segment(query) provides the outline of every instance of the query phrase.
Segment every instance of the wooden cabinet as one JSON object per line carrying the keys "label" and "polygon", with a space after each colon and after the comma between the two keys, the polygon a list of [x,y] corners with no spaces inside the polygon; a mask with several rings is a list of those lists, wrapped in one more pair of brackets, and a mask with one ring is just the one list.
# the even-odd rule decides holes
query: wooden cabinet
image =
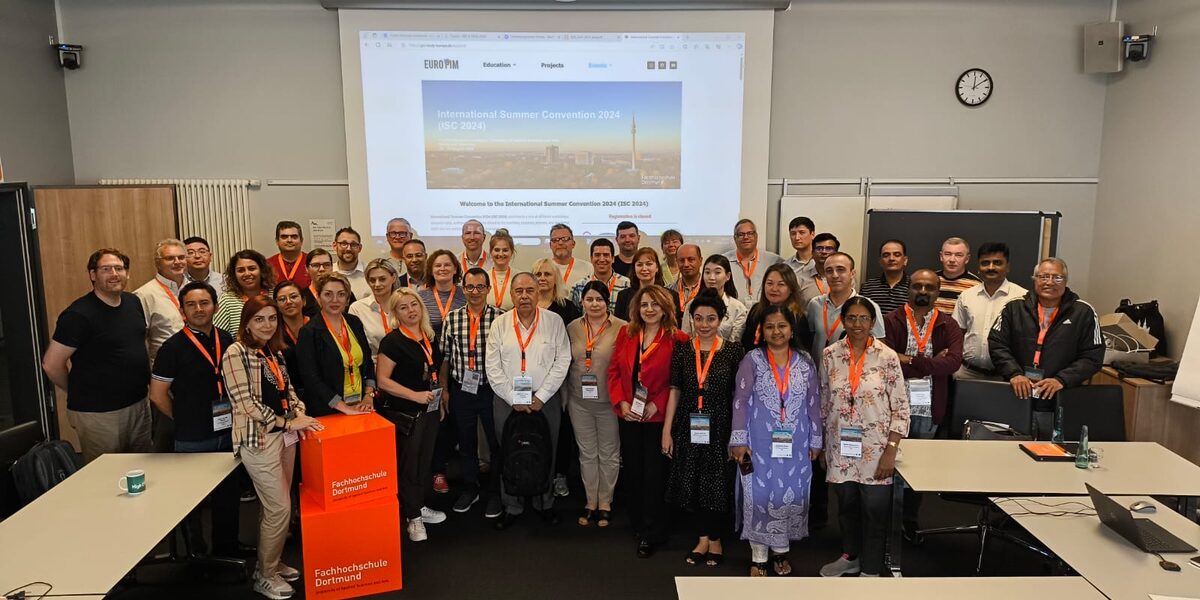
{"label": "wooden cabinet", "polygon": [[1200,429],[1200,407],[1172,400],[1171,385],[1158,383],[1139,378],[1121,378],[1114,368],[1106,366],[1092,378],[1091,383],[1119,385],[1123,391],[1127,438],[1131,441],[1150,441],[1158,443],[1196,464],[1200,464],[1200,436],[1195,435]]}

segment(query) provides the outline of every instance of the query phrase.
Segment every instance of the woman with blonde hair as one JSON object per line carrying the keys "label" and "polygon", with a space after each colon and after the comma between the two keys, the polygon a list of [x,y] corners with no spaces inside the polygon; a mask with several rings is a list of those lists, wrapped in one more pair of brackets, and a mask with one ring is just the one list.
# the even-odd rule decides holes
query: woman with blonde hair
{"label": "woman with blonde hair", "polygon": [[397,325],[380,343],[378,365],[380,397],[377,403],[380,414],[395,424],[399,490],[403,517],[407,520],[407,530],[410,540],[415,542],[427,539],[425,524],[436,524],[445,520],[445,513],[426,507],[424,500],[431,485],[431,466],[439,422],[444,419],[447,409],[444,399],[444,383],[439,378],[443,355],[437,343],[426,306],[421,297],[409,287],[394,291],[392,315]]}
{"label": "woman with blonde hair", "polygon": [[377,357],[379,344],[383,338],[395,328],[395,321],[391,314],[392,293],[396,288],[398,273],[392,262],[386,259],[374,259],[366,266],[365,275],[372,292],[372,296],[359,299],[350,305],[349,312],[361,320],[373,358]]}
{"label": "woman with blonde hair", "polygon": [[510,310],[513,306],[511,296],[508,292],[510,281],[515,272],[510,266],[512,258],[515,254],[515,244],[507,229],[501,228],[494,232],[489,241],[489,247],[492,266],[488,272],[491,284],[491,293],[488,298],[488,303],[503,311]]}
{"label": "woman with blonde hair", "polygon": [[555,266],[551,259],[541,259],[534,263],[531,271],[537,283],[538,291],[538,306],[556,314],[561,318],[564,324],[569,324],[583,315],[577,306],[568,299],[569,290],[562,284]]}

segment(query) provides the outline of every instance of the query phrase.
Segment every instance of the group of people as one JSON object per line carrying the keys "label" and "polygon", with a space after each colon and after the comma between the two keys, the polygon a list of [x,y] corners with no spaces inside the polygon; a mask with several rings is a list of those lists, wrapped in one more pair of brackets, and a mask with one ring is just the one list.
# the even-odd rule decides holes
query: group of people
{"label": "group of people", "polygon": [[[640,557],[648,557],[667,539],[675,515],[687,514],[697,543],[684,559],[690,564],[720,565],[727,534],[737,530],[752,549],[751,575],[789,574],[789,544],[825,525],[830,485],[839,504],[842,554],[819,570],[825,576],[882,574],[892,475],[903,438],[945,436],[955,378],[1007,380],[1017,396],[1037,398],[1038,421],[1047,431],[1056,392],[1084,382],[1101,366],[1103,351],[1095,311],[1067,288],[1067,263],[1051,257],[1039,262],[1028,290],[1008,280],[1009,247],[992,241],[977,248],[979,275],[970,272],[971,248],[959,237],[944,241],[940,270],[907,271],[906,243],[890,239],[878,249],[882,274],[857,289],[856,261],[807,217],[795,217],[788,228],[794,254],[786,258],[759,248],[755,223],[745,218],[734,225],[733,251],[705,256],[678,231],[663,232],[660,251],[640,245],[642,232],[630,221],[616,225],[616,242],[595,238],[586,261],[575,256],[573,230],[563,223],[549,230],[550,255],[520,273],[512,266],[516,243],[503,228],[490,234],[474,219],[462,225],[462,252],[427,248],[404,218],[387,222],[388,255],[363,263],[361,238],[352,228],[338,230],[332,248],[304,249],[301,225],[285,220],[276,226],[277,253],[269,258],[252,249],[236,252],[218,274],[207,241],[197,237],[158,243],[155,278],[128,294],[129,258],[114,248],[96,250],[86,265],[93,289],[62,312],[42,365],[52,382],[68,392],[68,415],[87,461],[107,452],[233,452],[239,455],[262,504],[254,589],[269,598],[288,598],[299,572],[279,561],[293,505],[297,440],[322,428],[321,415],[378,413],[396,426],[400,504],[410,541],[427,540],[427,525],[443,522],[448,515],[425,505],[428,492],[447,493],[446,458],[458,446],[463,481],[452,510],[465,513],[481,500],[498,530],[513,526],[528,504],[548,522],[558,524],[553,498],[567,493],[564,475],[577,459],[586,499],[578,526],[610,526],[618,477]],[[514,413],[543,416],[556,450],[546,493],[527,499],[511,494],[498,474],[504,425]],[[237,549],[237,484],[227,481],[213,493],[213,551]],[[919,496],[905,500],[905,531],[914,530]]]}

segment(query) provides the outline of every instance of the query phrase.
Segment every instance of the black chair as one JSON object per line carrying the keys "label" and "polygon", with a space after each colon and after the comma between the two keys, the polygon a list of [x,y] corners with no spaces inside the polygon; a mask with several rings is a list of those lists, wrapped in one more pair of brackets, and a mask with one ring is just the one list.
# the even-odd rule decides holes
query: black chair
{"label": "black chair", "polygon": [[1077,441],[1083,425],[1088,425],[1089,441],[1101,441],[1122,442],[1126,440],[1125,417],[1123,391],[1119,385],[1088,385],[1060,390],[1058,400],[1063,412],[1063,430],[1064,440]]}
{"label": "black chair", "polygon": [[[949,432],[952,439],[962,439],[965,422],[972,420],[979,420],[1005,424],[1018,433],[1029,434],[1033,431],[1033,401],[1029,399],[1020,399],[1013,392],[1009,384],[1002,382],[967,380],[958,380],[955,387]],[[958,533],[970,533],[979,537],[980,547],[977,563],[977,574],[982,571],[983,559],[989,537],[996,536],[1049,558],[1048,552],[997,526],[991,519],[991,504],[987,494],[951,493],[938,493],[941,498],[948,501],[974,505],[980,507],[976,524],[927,529],[916,532],[915,541],[920,542],[925,536]]]}

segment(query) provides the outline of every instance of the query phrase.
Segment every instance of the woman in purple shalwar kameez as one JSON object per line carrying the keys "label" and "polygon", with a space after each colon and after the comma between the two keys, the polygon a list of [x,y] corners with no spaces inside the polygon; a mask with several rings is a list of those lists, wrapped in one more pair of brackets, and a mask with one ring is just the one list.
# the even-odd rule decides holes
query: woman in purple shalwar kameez
{"label": "woman in purple shalwar kameez", "polygon": [[790,311],[769,306],[760,322],[762,345],[749,353],[741,362],[735,382],[732,431],[730,442],[731,453],[741,468],[736,489],[735,518],[752,550],[751,576],[765,576],[770,552],[774,551],[773,568],[777,575],[787,575],[792,571],[787,555],[791,541],[807,537],[813,462],[819,455],[822,447],[820,396],[816,367],[797,339],[795,318]]}

